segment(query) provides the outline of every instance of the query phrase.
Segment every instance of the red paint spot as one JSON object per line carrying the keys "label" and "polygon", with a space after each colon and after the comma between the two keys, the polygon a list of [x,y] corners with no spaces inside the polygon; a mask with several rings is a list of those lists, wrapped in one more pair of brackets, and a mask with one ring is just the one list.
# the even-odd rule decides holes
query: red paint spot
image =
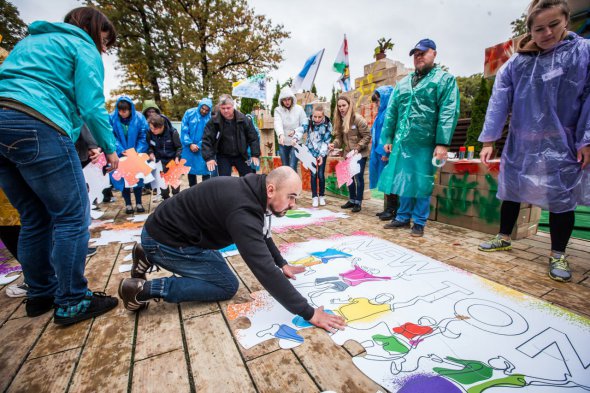
{"label": "red paint spot", "polygon": [[398,327],[392,329],[394,333],[400,334],[410,340],[416,338],[414,337],[425,335],[430,333],[434,330],[427,326],[423,326],[408,322]]}
{"label": "red paint spot", "polygon": [[478,163],[462,162],[459,162],[455,163],[455,168],[457,172],[462,174],[467,173],[472,174],[476,174],[480,173],[480,166]]}

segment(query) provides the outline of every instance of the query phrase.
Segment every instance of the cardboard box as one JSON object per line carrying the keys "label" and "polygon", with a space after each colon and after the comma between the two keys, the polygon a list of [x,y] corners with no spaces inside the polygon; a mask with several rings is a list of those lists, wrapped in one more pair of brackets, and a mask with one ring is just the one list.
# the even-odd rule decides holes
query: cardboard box
{"label": "cardboard box", "polygon": [[536,206],[532,206],[531,209],[530,218],[529,222],[534,223],[538,223],[540,219],[542,211],[542,210],[540,207]]}
{"label": "cardboard box", "polygon": [[527,224],[515,225],[515,226],[511,235],[512,240],[517,240],[525,238],[532,236],[537,233],[538,227],[538,223],[525,223]]}
{"label": "cardboard box", "polygon": [[367,75],[384,69],[391,68],[396,66],[396,62],[393,60],[387,58],[371,63],[364,66],[364,75]]}
{"label": "cardboard box", "polygon": [[440,177],[440,184],[442,185],[456,187],[463,185],[469,186],[477,188],[476,184],[478,180],[476,175],[472,175],[467,173],[463,174],[451,173],[447,173],[441,172]]}

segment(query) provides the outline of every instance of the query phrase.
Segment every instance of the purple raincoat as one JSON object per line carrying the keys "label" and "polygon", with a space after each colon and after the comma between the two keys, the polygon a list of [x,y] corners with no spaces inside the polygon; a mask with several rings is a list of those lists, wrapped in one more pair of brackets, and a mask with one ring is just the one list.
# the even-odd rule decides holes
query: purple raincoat
{"label": "purple raincoat", "polygon": [[479,142],[492,142],[500,139],[508,115],[511,111],[511,117],[508,137],[502,154],[497,197],[501,200],[530,203],[555,213],[573,211],[578,204],[590,205],[590,166],[583,171],[577,160],[577,149],[590,144],[590,48],[590,42],[570,32],[567,37],[552,49],[539,53],[521,53],[513,55],[497,74],[486,115],[484,127]]}

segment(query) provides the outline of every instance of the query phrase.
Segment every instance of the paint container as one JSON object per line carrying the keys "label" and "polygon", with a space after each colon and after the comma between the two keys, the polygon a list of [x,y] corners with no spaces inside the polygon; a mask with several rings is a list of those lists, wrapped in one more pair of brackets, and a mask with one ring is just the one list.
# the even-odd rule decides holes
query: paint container
{"label": "paint container", "polygon": [[474,158],[474,146],[468,146],[467,153],[467,159],[469,160],[473,160]]}
{"label": "paint container", "polygon": [[459,149],[459,157],[458,155],[459,160],[464,160],[465,158],[466,148],[465,146],[461,146]]}

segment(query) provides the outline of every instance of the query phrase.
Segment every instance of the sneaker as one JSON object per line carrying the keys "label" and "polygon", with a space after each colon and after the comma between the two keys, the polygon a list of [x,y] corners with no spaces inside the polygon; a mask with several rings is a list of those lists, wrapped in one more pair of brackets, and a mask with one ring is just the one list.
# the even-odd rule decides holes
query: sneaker
{"label": "sneaker", "polygon": [[145,209],[142,204],[137,204],[136,207],[136,212],[139,213],[145,213]]}
{"label": "sneaker", "polygon": [[355,204],[353,208],[352,207],[351,212],[356,213],[361,211],[361,205],[359,204]]}
{"label": "sneaker", "polygon": [[352,202],[350,201],[348,201],[343,205],[341,205],[342,210],[343,209],[347,209],[352,208],[356,205]]}
{"label": "sneaker", "polygon": [[494,238],[487,242],[482,243],[478,246],[478,250],[486,252],[500,251],[511,250],[511,244],[510,240],[506,240],[499,234],[494,237]]}
{"label": "sneaker", "polygon": [[57,306],[54,313],[54,323],[58,325],[69,325],[104,314],[117,306],[118,302],[117,298],[107,295],[103,292],[93,292],[88,290],[84,299],[77,306],[63,307]]}
{"label": "sneaker", "polygon": [[319,199],[319,205],[321,206],[325,206],[326,204],[325,198],[324,196],[320,196]]}
{"label": "sneaker", "polygon": [[403,222],[395,220],[394,220],[389,223],[385,224],[384,227],[386,229],[409,228],[410,226],[410,222]]}
{"label": "sneaker", "polygon": [[104,199],[103,197],[102,203],[113,203],[117,201],[116,197],[105,197]]}
{"label": "sneaker", "polygon": [[414,224],[411,229],[411,236],[416,237],[422,237],[424,234],[424,225]]}
{"label": "sneaker", "polygon": [[54,296],[42,296],[40,297],[30,297],[25,300],[25,305],[26,313],[28,317],[36,317],[46,313],[54,308]]}
{"label": "sneaker", "polygon": [[146,279],[146,273],[151,271],[154,265],[149,262],[142,247],[140,243],[136,243],[132,250],[132,260],[131,277],[134,278]]}
{"label": "sneaker", "polygon": [[144,284],[146,280],[138,278],[128,278],[121,280],[118,292],[119,296],[123,302],[125,308],[130,311],[140,311],[148,307],[149,303],[148,301],[141,301],[137,300],[137,295],[143,290]]}
{"label": "sneaker", "polygon": [[134,212],[132,205],[127,205],[126,208],[125,213],[128,214],[133,214]]}
{"label": "sneaker", "polygon": [[570,281],[572,276],[570,266],[564,254],[560,258],[556,258],[552,256],[550,257],[549,266],[549,277],[554,280],[562,282],[566,282]]}
{"label": "sneaker", "polygon": [[95,255],[97,252],[97,248],[93,247],[88,247],[87,254],[86,256],[89,257]]}
{"label": "sneaker", "polygon": [[25,283],[21,283],[23,284],[17,284],[8,286],[5,293],[9,297],[17,298],[18,297],[25,297],[27,294],[29,288],[27,284]]}
{"label": "sneaker", "polygon": [[319,202],[318,197],[313,197],[312,200],[312,207],[317,207],[319,206]]}

